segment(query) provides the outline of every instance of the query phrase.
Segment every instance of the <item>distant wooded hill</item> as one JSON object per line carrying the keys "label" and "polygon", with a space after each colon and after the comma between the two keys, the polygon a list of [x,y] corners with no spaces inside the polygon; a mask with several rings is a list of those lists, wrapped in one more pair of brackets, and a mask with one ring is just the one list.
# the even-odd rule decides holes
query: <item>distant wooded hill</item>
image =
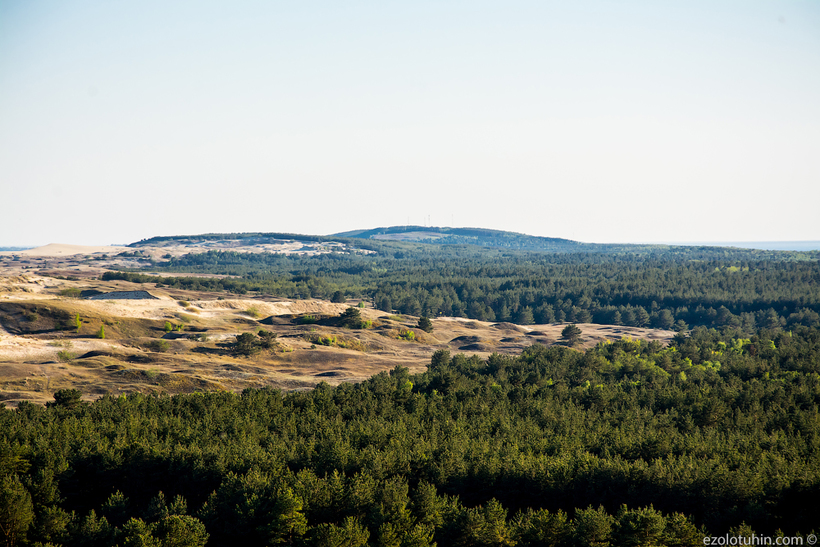
{"label": "distant wooded hill", "polygon": [[195,290],[225,290],[242,294],[249,292],[295,298],[366,299],[379,309],[414,315],[467,317],[480,320],[538,324],[561,322],[595,323],[682,330],[698,325],[752,331],[760,327],[775,328],[820,325],[820,252],[768,251],[732,248],[649,245],[601,245],[490,230],[464,228],[450,229],[409,226],[357,231],[325,236],[266,233],[163,237],[139,242],[133,246],[220,240],[242,240],[244,245],[287,239],[308,243],[340,242],[339,250],[316,255],[235,252],[229,248],[195,252],[146,265],[152,271],[204,273],[234,276],[230,279],[156,279],[133,273],[108,274],[134,281],[142,280]]}
{"label": "distant wooded hill", "polygon": [[584,243],[567,239],[533,236],[519,233],[479,228],[458,228],[415,226],[393,226],[362,230],[357,230],[333,234],[336,237],[420,242],[444,245],[459,245],[468,244],[481,246],[533,251],[560,252],[570,252],[582,250],[593,252],[606,250],[612,246]]}
{"label": "distant wooded hill", "polygon": [[430,246],[461,246],[468,245],[493,249],[547,253],[586,253],[628,255],[632,258],[649,257],[657,259],[720,260],[747,260],[751,259],[802,260],[820,258],[820,251],[789,251],[698,245],[632,244],[609,244],[587,243],[567,239],[535,236],[513,232],[479,228],[455,228],[418,226],[409,225],[356,230],[327,235],[317,235],[271,232],[229,233],[213,233],[196,235],[160,236],[142,240],[128,245],[134,247],[174,244],[188,244],[205,241],[233,241],[240,240],[247,245],[260,244],[286,240],[316,243],[329,242],[338,242],[379,253],[418,252],[422,249],[416,246],[408,247],[401,244],[422,244]]}

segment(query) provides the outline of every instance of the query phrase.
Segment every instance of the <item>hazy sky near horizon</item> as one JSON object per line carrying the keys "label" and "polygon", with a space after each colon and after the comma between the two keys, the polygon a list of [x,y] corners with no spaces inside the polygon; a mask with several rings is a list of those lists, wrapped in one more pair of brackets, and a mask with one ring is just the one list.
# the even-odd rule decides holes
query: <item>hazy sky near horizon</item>
{"label": "hazy sky near horizon", "polygon": [[820,2],[813,0],[576,1],[427,1],[184,1],[0,0],[0,245],[127,243],[152,236],[220,232],[266,231],[320,234],[401,224],[483,227],[595,242],[820,240]]}

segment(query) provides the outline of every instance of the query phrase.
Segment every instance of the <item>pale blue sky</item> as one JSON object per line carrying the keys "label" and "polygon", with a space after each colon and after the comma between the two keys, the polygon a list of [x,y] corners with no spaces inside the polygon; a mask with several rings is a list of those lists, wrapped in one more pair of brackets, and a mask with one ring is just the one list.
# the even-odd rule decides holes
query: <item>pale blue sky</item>
{"label": "pale blue sky", "polygon": [[275,231],[319,234],[404,223],[485,227],[595,242],[820,240],[820,1],[563,1],[357,1],[353,2],[0,0],[0,245],[126,243],[150,236],[210,232]]}

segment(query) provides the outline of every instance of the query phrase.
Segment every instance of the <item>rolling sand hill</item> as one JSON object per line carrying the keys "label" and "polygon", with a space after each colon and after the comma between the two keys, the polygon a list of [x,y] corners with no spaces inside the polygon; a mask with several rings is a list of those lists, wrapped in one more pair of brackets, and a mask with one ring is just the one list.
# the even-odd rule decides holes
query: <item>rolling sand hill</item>
{"label": "rolling sand hill", "polygon": [[[519,326],[507,323],[492,323],[454,318],[434,318],[432,334],[416,328],[417,317],[391,315],[374,309],[361,309],[363,318],[373,321],[371,329],[350,329],[334,326],[336,317],[349,306],[316,300],[291,300],[271,298],[245,299],[226,294],[188,292],[118,281],[70,280],[27,274],[0,277],[0,401],[11,407],[23,400],[46,403],[57,389],[80,388],[86,399],[132,392],[184,393],[199,390],[241,390],[248,387],[309,388],[322,381],[333,384],[360,380],[399,365],[422,372],[438,348],[471,355],[516,354],[534,343],[549,345],[559,343],[564,324]],[[582,341],[577,348],[591,347],[599,341],[627,336],[668,342],[673,332],[628,327],[581,324]],[[273,348],[247,357],[233,355],[231,345],[238,333],[255,333],[261,328],[278,334]],[[92,300],[76,296],[80,293],[147,291],[151,299],[113,295]],[[102,327],[106,338],[98,337]]]}

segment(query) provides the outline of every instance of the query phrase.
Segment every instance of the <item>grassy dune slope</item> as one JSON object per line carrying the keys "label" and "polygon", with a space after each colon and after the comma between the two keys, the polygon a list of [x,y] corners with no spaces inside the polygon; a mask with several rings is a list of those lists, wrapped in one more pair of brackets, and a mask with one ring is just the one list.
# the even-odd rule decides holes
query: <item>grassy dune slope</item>
{"label": "grassy dune slope", "polygon": [[[434,319],[432,334],[416,328],[417,317],[387,314],[375,309],[362,309],[362,317],[372,322],[369,329],[350,329],[339,326],[335,318],[349,306],[324,301],[265,298],[240,299],[233,295],[170,290],[125,282],[49,280],[35,275],[0,279],[0,399],[10,407],[22,400],[44,403],[51,400],[56,389],[79,388],[88,400],[106,393],[116,394],[134,392],[185,393],[200,390],[241,390],[248,387],[309,388],[323,381],[333,384],[360,380],[402,364],[414,371],[423,371],[436,349],[448,349],[454,353],[488,355],[492,353],[515,354],[535,343],[547,345],[559,343],[563,324],[522,326],[449,318]],[[601,325],[580,325],[583,335],[579,348],[589,347],[602,340],[626,336],[668,341],[672,332]],[[273,348],[248,356],[237,356],[231,348],[238,334],[258,332],[262,328],[278,335]],[[149,290],[156,300],[89,300],[65,295],[78,290],[121,291]]]}

